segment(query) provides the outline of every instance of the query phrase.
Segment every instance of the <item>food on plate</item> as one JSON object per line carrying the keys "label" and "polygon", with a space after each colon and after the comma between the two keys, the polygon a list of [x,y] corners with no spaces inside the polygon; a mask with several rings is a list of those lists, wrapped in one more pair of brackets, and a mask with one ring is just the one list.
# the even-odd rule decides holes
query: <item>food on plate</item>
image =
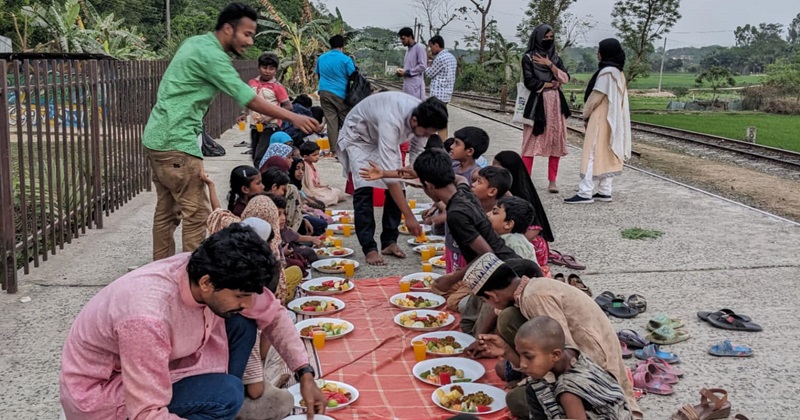
{"label": "food on plate", "polygon": [[348,281],[340,281],[328,280],[323,282],[319,285],[314,285],[308,287],[310,291],[322,292],[343,291],[347,291],[352,287]]}
{"label": "food on plate", "polygon": [[465,374],[463,370],[454,368],[454,367],[447,365],[441,365],[433,368],[420,374],[421,379],[437,384],[440,384],[440,375],[443,373],[449,375],[453,383],[472,382],[471,378],[465,378]]}
{"label": "food on plate", "polygon": [[321,248],[316,250],[316,254],[319,256],[323,256],[327,255],[327,250],[325,248]]}
{"label": "food on plate", "polygon": [[415,238],[415,242],[418,244],[429,244],[444,243],[444,238],[434,237],[427,237],[423,239],[421,238]]}
{"label": "food on plate", "polygon": [[335,261],[330,264],[326,265],[321,265],[318,269],[340,272],[344,272],[344,267],[345,263],[344,259],[339,261]]}
{"label": "food on plate", "polygon": [[481,391],[468,395],[464,395],[463,389],[457,385],[450,387],[450,391],[446,393],[441,388],[436,391],[436,395],[439,397],[439,401],[442,406],[455,411],[471,413],[482,413],[491,411],[490,405],[494,402],[493,398]]}
{"label": "food on plate", "polygon": [[337,248],[332,246],[332,247],[321,248],[316,250],[316,254],[319,256],[344,256],[350,253],[348,250],[343,248]]}
{"label": "food on plate", "polygon": [[414,279],[410,280],[411,286],[409,286],[413,289],[429,289],[434,280],[433,276],[427,275],[420,279]]}
{"label": "food on plate", "polygon": [[336,212],[332,214],[335,216],[349,216],[350,214],[349,212],[345,211],[336,211]]}
{"label": "food on plate", "polygon": [[[320,247],[331,247],[336,246],[332,237],[328,237],[324,235],[323,235],[319,237],[320,242],[321,240]],[[321,254],[320,254],[318,251],[318,255],[323,255]]]}
{"label": "food on plate", "polygon": [[440,256],[441,257],[436,257],[429,261],[435,266],[440,267],[446,267],[446,262],[444,257]]}
{"label": "food on plate", "polygon": [[407,307],[412,308],[429,308],[438,306],[440,304],[439,302],[411,295],[406,295],[405,298],[397,298],[393,303],[399,306]]}
{"label": "food on plate", "polygon": [[[350,402],[352,398],[351,392],[335,384],[318,379],[317,384],[327,401],[327,408],[335,408],[342,404],[346,404]],[[300,405],[305,408],[305,401],[301,398]]]}
{"label": "food on plate", "polygon": [[416,312],[400,315],[400,323],[406,327],[417,328],[435,328],[443,326],[449,318],[449,314],[446,312],[440,312],[436,315],[429,314],[423,317],[418,317]]}
{"label": "food on plate", "polygon": [[343,323],[339,324],[335,324],[330,322],[320,322],[315,325],[310,325],[305,327],[300,330],[300,336],[305,337],[312,338],[314,329],[320,328],[324,329],[328,337],[341,335],[347,331],[347,324]]}
{"label": "food on plate", "polygon": [[339,309],[332,301],[310,300],[303,303],[302,306],[297,306],[293,307],[293,311],[304,312],[324,312],[335,311]]}
{"label": "food on plate", "polygon": [[345,255],[349,253],[348,250],[341,248],[336,248],[338,249],[334,249],[328,253],[331,255],[334,256],[341,256]]}
{"label": "food on plate", "polygon": [[429,352],[433,353],[448,354],[452,354],[456,353],[456,350],[462,349],[461,344],[452,336],[446,336],[442,338],[430,338],[424,339]]}

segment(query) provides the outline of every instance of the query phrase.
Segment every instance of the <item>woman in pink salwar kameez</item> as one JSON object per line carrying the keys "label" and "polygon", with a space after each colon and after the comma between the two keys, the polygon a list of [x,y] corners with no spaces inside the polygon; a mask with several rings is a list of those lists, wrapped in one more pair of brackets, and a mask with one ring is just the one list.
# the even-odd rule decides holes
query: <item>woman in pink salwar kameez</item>
{"label": "woman in pink salwar kameez", "polygon": [[561,89],[561,85],[569,81],[569,76],[563,62],[556,52],[553,29],[549,25],[543,24],[536,27],[531,35],[526,53],[522,59],[523,82],[531,92],[525,107],[524,117],[533,121],[533,126],[525,124],[523,130],[523,141],[521,155],[530,175],[535,156],[549,156],[548,177],[549,182],[548,191],[558,193],[556,181],[560,158],[568,154],[566,140],[567,129],[565,120],[571,114],[568,105]]}

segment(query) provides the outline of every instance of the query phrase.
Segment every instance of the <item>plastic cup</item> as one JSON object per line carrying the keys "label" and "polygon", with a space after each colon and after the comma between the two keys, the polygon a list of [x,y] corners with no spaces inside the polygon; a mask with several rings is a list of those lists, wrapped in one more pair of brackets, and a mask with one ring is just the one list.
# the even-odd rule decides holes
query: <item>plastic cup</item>
{"label": "plastic cup", "polygon": [[350,261],[346,261],[344,265],[345,275],[347,279],[351,278],[354,276],[355,266],[354,262]]}
{"label": "plastic cup", "polygon": [[245,121],[239,121],[238,124],[239,129],[244,132],[246,124]]}
{"label": "plastic cup", "polygon": [[256,128],[259,133],[263,132],[264,128],[264,127],[263,123],[258,122],[260,123],[256,123]]}
{"label": "plastic cup", "polygon": [[328,209],[326,209],[325,212],[326,215],[330,217],[331,217],[333,213],[332,214],[332,210]]}
{"label": "plastic cup", "polygon": [[321,350],[325,348],[326,331],[320,327],[316,329],[312,330],[312,337],[313,345],[316,350]]}
{"label": "plastic cup", "polygon": [[409,199],[408,202],[409,208],[413,210],[416,206],[416,200],[414,199]]}
{"label": "plastic cup", "polygon": [[431,272],[433,271],[433,267],[432,263],[428,262],[423,262],[422,267],[422,271],[425,272]]}
{"label": "plastic cup", "polygon": [[400,292],[402,293],[406,293],[410,292],[411,286],[411,282],[409,281],[403,281],[401,282],[400,283]]}
{"label": "plastic cup", "polygon": [[334,247],[339,248],[341,248],[343,244],[343,240],[340,238],[336,238],[333,240],[334,246]]}
{"label": "plastic cup", "polygon": [[347,224],[351,223],[350,218],[349,216],[341,216],[340,219],[340,223],[343,224]]}
{"label": "plastic cup", "polygon": [[325,233],[326,237],[332,237],[334,236],[334,232],[333,229],[326,229]]}
{"label": "plastic cup", "polygon": [[412,344],[415,360],[418,362],[426,360],[427,356],[427,347],[424,341],[413,341]]}
{"label": "plastic cup", "polygon": [[431,247],[427,247],[423,249],[422,249],[421,253],[423,261],[427,261],[434,257],[435,255],[435,248]]}
{"label": "plastic cup", "polygon": [[349,237],[351,234],[352,225],[347,224],[343,226],[343,233],[345,237]]}

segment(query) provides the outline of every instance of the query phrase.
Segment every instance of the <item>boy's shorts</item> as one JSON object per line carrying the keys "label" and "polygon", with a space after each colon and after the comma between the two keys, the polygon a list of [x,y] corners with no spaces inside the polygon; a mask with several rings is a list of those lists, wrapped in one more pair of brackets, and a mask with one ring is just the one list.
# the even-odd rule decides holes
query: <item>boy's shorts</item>
{"label": "boy's shorts", "polygon": [[457,270],[457,269],[469,266],[463,256],[452,251],[446,248],[445,251],[446,273],[449,274]]}

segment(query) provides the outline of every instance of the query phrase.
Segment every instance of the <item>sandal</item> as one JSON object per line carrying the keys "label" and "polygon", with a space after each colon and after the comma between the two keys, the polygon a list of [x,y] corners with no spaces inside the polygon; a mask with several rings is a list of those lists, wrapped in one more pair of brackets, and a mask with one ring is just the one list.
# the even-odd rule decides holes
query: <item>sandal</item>
{"label": "sandal", "polygon": [[634,386],[647,392],[659,395],[670,395],[674,393],[674,391],[671,385],[655,378],[646,370],[641,370],[634,373]]}
{"label": "sandal", "polygon": [[612,292],[608,291],[604,291],[599,295],[595,298],[595,302],[605,311],[605,306],[606,306],[611,303],[611,301],[615,299],[616,297]]}
{"label": "sandal", "polygon": [[663,326],[649,333],[647,337],[652,343],[663,345],[669,345],[674,344],[688,340],[690,338],[690,334],[683,330],[671,328],[667,326]]}
{"label": "sandal", "polygon": [[570,274],[568,277],[568,284],[580,290],[585,293],[590,297],[592,297],[592,293],[590,287],[586,286],[578,275],[574,274]]}
{"label": "sandal", "polygon": [[664,362],[671,364],[680,362],[680,359],[678,355],[670,352],[661,351],[658,344],[652,344],[647,346],[640,350],[635,350],[634,355],[637,359],[646,360],[651,358],[655,358],[660,359]]}
{"label": "sandal", "polygon": [[637,294],[631,294],[627,299],[627,305],[641,313],[645,312],[647,308],[647,302],[645,298],[641,295]]}
{"label": "sandal", "polygon": [[682,371],[666,362],[662,359],[658,358],[648,358],[650,359],[639,361],[637,363],[637,367],[648,364],[654,366],[657,371],[661,372],[675,376],[679,378],[684,375]]}
{"label": "sandal", "polygon": [[565,266],[571,269],[576,270],[585,270],[586,266],[582,264],[578,263],[574,256],[570,255],[562,255],[562,259],[565,264]]}
{"label": "sandal", "polygon": [[620,341],[621,354],[624,359],[628,359],[632,357],[634,355],[633,354],[629,349],[625,342]]}
{"label": "sandal", "polygon": [[551,249],[549,253],[548,260],[548,264],[550,264],[560,266],[564,266],[568,265],[564,262],[562,254],[559,251]]}
{"label": "sandal", "polygon": [[733,346],[730,341],[727,339],[719,343],[711,346],[708,350],[709,354],[720,357],[749,357],[753,355],[753,351],[750,347],[744,346]]}
{"label": "sandal", "polygon": [[654,331],[660,328],[665,326],[674,329],[680,328],[684,326],[683,320],[670,318],[665,314],[661,313],[653,316],[646,326],[649,331]]}
{"label": "sandal", "polygon": [[734,311],[730,309],[725,308],[719,310],[715,312],[701,311],[697,312],[697,316],[702,320],[708,322],[708,316],[714,313],[718,313],[724,316],[738,316],[742,321],[746,322],[750,322],[751,318],[746,315],[737,315]]}
{"label": "sandal", "polygon": [[643,337],[636,332],[627,328],[626,330],[622,330],[617,333],[618,338],[620,342],[625,343],[629,347],[637,349],[643,348],[651,344],[645,337]]}
{"label": "sandal", "polygon": [[563,283],[566,283],[566,281],[565,277],[563,273],[557,273],[553,278],[553,279]]}
{"label": "sandal", "polygon": [[636,317],[640,313],[627,305],[623,299],[613,298],[609,303],[602,307],[607,313],[613,316],[620,318],[627,319]]}
{"label": "sandal", "polygon": [[[731,414],[731,404],[727,400],[728,392],[722,389],[707,389],[703,388],[700,392],[701,396],[701,403],[694,406],[690,404],[685,405],[672,415],[671,420],[704,420],[725,419]],[[719,398],[717,394],[723,395]]]}
{"label": "sandal", "polygon": [[675,375],[667,373],[657,368],[655,364],[650,364],[646,363],[637,366],[635,372],[646,371],[649,373],[657,380],[671,385],[679,383],[679,378]]}
{"label": "sandal", "polygon": [[708,323],[715,327],[728,330],[756,332],[762,331],[764,329],[759,325],[749,321],[745,321],[741,316],[735,314],[731,315],[726,315],[718,312],[710,314],[707,319]]}

